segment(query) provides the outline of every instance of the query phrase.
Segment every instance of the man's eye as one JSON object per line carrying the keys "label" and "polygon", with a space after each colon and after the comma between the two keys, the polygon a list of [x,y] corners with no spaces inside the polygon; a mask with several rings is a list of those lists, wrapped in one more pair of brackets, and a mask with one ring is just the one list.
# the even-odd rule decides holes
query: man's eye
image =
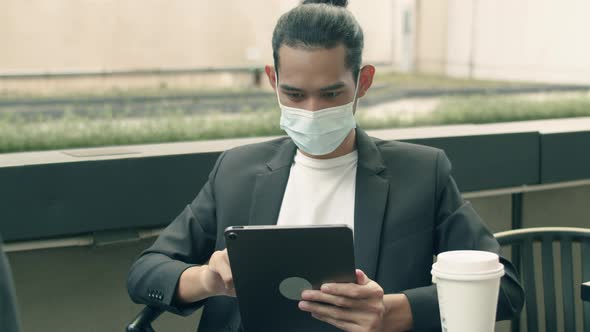
{"label": "man's eye", "polygon": [[329,98],[333,98],[337,97],[342,93],[339,91],[334,91],[332,92],[327,92],[323,94],[324,97]]}
{"label": "man's eye", "polygon": [[295,99],[299,99],[303,97],[303,94],[299,93],[286,93],[286,95],[290,98]]}

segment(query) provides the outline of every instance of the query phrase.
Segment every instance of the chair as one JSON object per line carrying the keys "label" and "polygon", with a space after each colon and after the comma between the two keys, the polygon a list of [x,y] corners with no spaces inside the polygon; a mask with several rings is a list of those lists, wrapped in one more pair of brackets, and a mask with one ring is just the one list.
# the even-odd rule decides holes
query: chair
{"label": "chair", "polygon": [[146,306],[126,328],[126,332],[155,332],[151,325],[152,322],[160,316],[164,310]]}
{"label": "chair", "polygon": [[[526,321],[528,331],[539,331],[538,320],[540,314],[537,301],[537,293],[542,296],[545,314],[544,319],[546,331],[558,331],[558,309],[556,301],[556,277],[554,271],[557,262],[554,250],[554,243],[559,243],[560,252],[563,308],[563,331],[576,331],[576,313],[575,306],[576,302],[582,303],[581,299],[574,296],[574,244],[579,243],[581,254],[581,281],[590,281],[590,229],[580,228],[553,227],[545,228],[526,228],[497,233],[495,235],[501,246],[512,247],[512,262],[519,271],[525,292]],[[590,303],[583,302],[583,331],[590,331]],[[535,267],[534,251],[536,243],[540,244],[540,265],[541,275],[537,277]],[[512,321],[512,332],[520,331],[520,317]],[[541,288],[537,290],[537,283],[542,284]]]}

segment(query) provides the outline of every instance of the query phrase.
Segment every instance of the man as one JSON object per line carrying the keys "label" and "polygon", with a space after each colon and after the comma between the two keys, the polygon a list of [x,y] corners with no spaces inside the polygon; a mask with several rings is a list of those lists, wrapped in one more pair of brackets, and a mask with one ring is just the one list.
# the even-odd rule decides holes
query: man
{"label": "man", "polygon": [[[371,86],[375,68],[369,65],[362,67],[363,32],[343,1],[307,1],[282,16],[276,25],[273,37],[274,66],[267,66],[266,71],[270,84],[276,92],[281,112],[281,126],[290,137],[225,151],[219,158],[206,184],[196,198],[166,229],[150,249],[145,251],[131,269],[128,280],[129,293],[134,301],[160,307],[179,314],[187,314],[204,305],[199,331],[236,331],[240,329],[240,318],[222,232],[229,225],[346,223],[355,231],[355,254],[358,267],[356,284],[327,284],[318,291],[304,291],[299,307],[314,317],[346,331],[440,331],[440,325],[436,288],[432,285],[430,272],[433,255],[447,250],[472,249],[499,252],[499,246],[469,203],[463,201],[452,177],[450,164],[442,151],[427,147],[370,138],[356,124],[354,117],[357,102]],[[510,263],[502,258],[507,274],[502,280],[497,319],[510,319],[521,310],[524,295]]]}
{"label": "man", "polygon": [[2,248],[2,239],[0,236],[0,331],[7,332],[16,332],[20,331],[20,326],[18,317],[11,271],[8,261]]}

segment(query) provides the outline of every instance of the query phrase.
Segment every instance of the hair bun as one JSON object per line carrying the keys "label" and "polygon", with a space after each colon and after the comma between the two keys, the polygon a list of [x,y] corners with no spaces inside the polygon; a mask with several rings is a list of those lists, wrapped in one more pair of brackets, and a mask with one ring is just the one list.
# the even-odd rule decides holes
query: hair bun
{"label": "hair bun", "polygon": [[346,7],[348,4],[348,0],[306,0],[302,3],[303,5],[308,4],[325,4],[340,7]]}

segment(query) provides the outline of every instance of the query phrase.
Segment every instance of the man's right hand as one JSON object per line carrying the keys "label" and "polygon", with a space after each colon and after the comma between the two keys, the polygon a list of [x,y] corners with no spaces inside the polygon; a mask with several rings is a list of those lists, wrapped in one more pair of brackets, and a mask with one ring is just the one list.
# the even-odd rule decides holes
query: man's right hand
{"label": "man's right hand", "polygon": [[227,248],[223,250],[214,252],[209,261],[208,265],[204,265],[205,269],[202,275],[202,281],[203,285],[213,296],[217,295],[236,296],[234,286],[232,273],[227,252]]}
{"label": "man's right hand", "polygon": [[209,297],[223,295],[236,297],[233,280],[227,249],[224,250],[214,252],[207,265],[197,266],[191,267],[187,269],[181,274],[177,290],[177,298],[184,303],[192,303]]}

